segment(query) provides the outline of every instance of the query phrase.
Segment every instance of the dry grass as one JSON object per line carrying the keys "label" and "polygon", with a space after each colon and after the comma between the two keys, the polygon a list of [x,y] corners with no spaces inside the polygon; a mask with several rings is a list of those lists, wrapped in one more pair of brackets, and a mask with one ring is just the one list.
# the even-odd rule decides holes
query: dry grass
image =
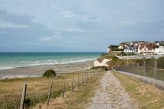
{"label": "dry grass", "polygon": [[[70,87],[74,74],[74,80],[77,81],[78,77],[78,73],[81,81],[82,77],[82,72],[74,72],[72,73],[68,73],[57,75],[57,77],[51,78],[37,77],[39,78],[23,78],[15,79],[1,80],[0,83],[0,109],[15,109],[19,107],[19,104],[21,96],[23,85],[25,82],[27,85],[27,97],[25,97],[30,99],[30,106],[32,106],[40,102],[45,102],[47,99],[47,95],[50,83],[53,82],[52,97],[55,98],[61,95],[61,93],[63,89],[64,77],[66,78],[66,91],[71,90],[71,87]],[[97,72],[100,70],[89,70],[85,72],[88,72],[89,76],[91,75],[91,72]],[[77,82],[75,82],[76,87],[77,86]]]}
{"label": "dry grass", "polygon": [[164,109],[164,91],[157,88],[151,85],[140,81],[126,75],[125,75],[115,72],[114,74],[116,75],[121,82],[122,85],[127,91],[139,107],[141,109]]}
{"label": "dry grass", "polygon": [[[86,105],[89,101],[89,97],[90,99],[92,95],[93,97],[95,87],[97,86],[99,80],[100,80],[104,73],[102,72],[101,71],[100,75],[95,76],[89,79],[86,84],[84,82],[83,85],[81,85],[80,89],[76,88],[75,89],[73,93],[72,93],[69,91],[67,91],[65,96],[64,98],[60,97],[56,98],[57,99],[52,99],[49,106],[47,108],[46,103],[40,103],[38,104],[34,107],[31,109],[46,109],[44,108],[51,109],[85,109],[86,107]],[[39,108],[40,107],[42,108]]]}

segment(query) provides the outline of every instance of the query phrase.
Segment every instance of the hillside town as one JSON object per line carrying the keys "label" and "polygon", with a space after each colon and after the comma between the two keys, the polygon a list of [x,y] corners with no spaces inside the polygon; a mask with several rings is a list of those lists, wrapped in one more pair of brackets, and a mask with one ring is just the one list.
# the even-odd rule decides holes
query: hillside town
{"label": "hillside town", "polygon": [[147,42],[143,41],[133,41],[129,42],[123,42],[117,45],[110,45],[107,49],[107,54],[104,54],[99,58],[94,61],[94,65],[95,67],[102,66],[109,67],[112,60],[111,57],[113,55],[120,59],[135,59],[152,58],[158,58],[164,56],[164,41]]}
{"label": "hillside town", "polygon": [[118,45],[110,45],[107,49],[107,53],[114,52],[121,52],[137,55],[146,55],[144,56],[149,55],[164,55],[164,41],[147,42],[144,41],[134,41],[130,42],[123,42]]}

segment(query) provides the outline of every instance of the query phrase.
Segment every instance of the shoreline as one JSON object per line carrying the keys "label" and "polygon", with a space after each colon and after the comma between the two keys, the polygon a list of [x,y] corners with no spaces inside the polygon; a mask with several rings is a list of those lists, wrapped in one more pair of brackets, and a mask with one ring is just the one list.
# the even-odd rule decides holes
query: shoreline
{"label": "shoreline", "polygon": [[41,74],[43,74],[45,70],[50,69],[56,70],[54,71],[57,73],[70,72],[83,70],[88,69],[92,67],[93,67],[93,60],[91,61],[77,62],[65,64],[61,64],[47,65],[30,66],[24,67],[18,67],[10,69],[0,70],[0,80],[7,79],[16,78],[31,77],[39,77],[43,75]]}

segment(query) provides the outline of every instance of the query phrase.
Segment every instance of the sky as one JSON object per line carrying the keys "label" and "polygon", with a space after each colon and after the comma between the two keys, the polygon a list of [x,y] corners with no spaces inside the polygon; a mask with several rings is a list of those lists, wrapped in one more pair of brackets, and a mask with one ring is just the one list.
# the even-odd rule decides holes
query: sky
{"label": "sky", "polygon": [[164,0],[0,0],[0,52],[102,52],[106,51],[107,47],[112,44],[118,44],[124,41],[140,41],[138,40],[151,41],[164,40]]}

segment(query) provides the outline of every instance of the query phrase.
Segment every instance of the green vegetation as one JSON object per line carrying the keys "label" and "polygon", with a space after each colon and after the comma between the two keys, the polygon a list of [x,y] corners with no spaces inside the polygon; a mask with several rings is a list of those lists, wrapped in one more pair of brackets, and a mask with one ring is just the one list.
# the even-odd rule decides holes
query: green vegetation
{"label": "green vegetation", "polygon": [[123,51],[123,49],[118,49],[119,46],[117,45],[110,45],[109,48],[113,51]]}
{"label": "green vegetation", "polygon": [[[164,107],[164,91],[157,88],[149,84],[142,82],[131,77],[126,75],[121,74],[117,72],[114,72],[114,74],[120,81],[122,85],[129,94],[135,103],[138,105],[139,109],[163,109]],[[127,81],[128,79],[128,83]]]}
{"label": "green vegetation", "polygon": [[128,56],[126,55],[130,56],[137,55],[134,53],[130,53],[120,52],[122,53],[118,54],[118,56]]}
{"label": "green vegetation", "polygon": [[102,71],[107,71],[109,69],[107,67],[103,66],[99,66],[97,67],[92,67],[91,69],[99,70]]}
{"label": "green vegetation", "polygon": [[120,52],[119,51],[117,52],[112,51],[108,53],[109,54],[103,53],[101,55],[101,57],[104,58],[110,58],[110,59],[114,56],[118,55]]}
{"label": "green vegetation", "polygon": [[55,77],[56,76],[56,72],[54,70],[50,69],[51,70],[46,70],[43,75],[43,77]]}

